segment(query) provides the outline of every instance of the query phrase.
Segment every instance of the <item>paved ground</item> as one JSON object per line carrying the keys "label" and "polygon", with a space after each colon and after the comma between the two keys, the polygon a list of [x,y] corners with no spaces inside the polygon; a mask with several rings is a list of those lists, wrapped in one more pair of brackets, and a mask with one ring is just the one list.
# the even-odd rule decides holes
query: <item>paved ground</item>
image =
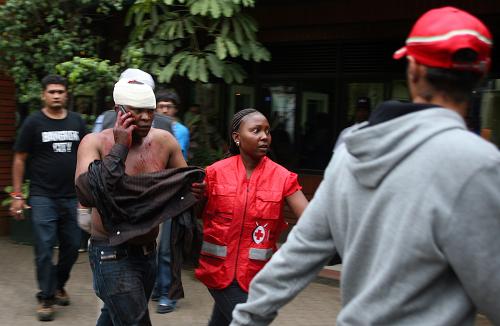
{"label": "paved ground", "polygon": [[[0,325],[4,326],[59,325],[76,325],[80,326],[94,325],[99,311],[99,303],[92,289],[92,283],[90,270],[86,252],[81,254],[74,268],[67,288],[72,300],[72,305],[65,307],[57,307],[56,321],[50,322],[38,322],[35,317],[36,301],[34,295],[36,287],[33,263],[32,247],[12,243],[9,239],[0,237]],[[311,284],[294,300],[283,309],[273,325],[291,326],[300,325],[315,326],[334,325],[336,316],[340,307],[340,292],[335,281],[320,278]],[[211,311],[212,300],[204,286],[194,279],[193,272],[188,270],[183,272],[183,283],[185,287],[186,298],[180,301],[178,308],[175,312],[163,315],[155,313],[155,305],[150,303],[150,308],[153,325],[174,325],[179,326],[206,325]],[[476,326],[492,325],[480,317]]]}

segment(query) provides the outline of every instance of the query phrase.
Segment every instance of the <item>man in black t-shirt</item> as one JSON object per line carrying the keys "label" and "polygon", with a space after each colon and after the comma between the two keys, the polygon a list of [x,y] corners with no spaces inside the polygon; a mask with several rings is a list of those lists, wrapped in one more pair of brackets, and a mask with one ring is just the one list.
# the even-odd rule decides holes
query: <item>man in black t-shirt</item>
{"label": "man in black t-shirt", "polygon": [[[77,113],[67,111],[65,107],[67,99],[67,82],[65,78],[55,75],[49,75],[42,79],[42,98],[44,105],[42,109],[30,115],[23,124],[15,144],[12,173],[13,191],[10,195],[13,199],[9,213],[17,219],[23,219],[23,209],[27,207],[21,188],[26,170],[30,174],[30,194],[29,201],[35,241],[36,269],[39,291],[37,295],[40,305],[37,310],[38,320],[52,320],[54,316],[53,304],[68,305],[70,300],[64,288],[69,277],[71,269],[77,259],[80,243],[81,231],[77,224],[77,202],[74,184],[74,176],[76,165],[77,152],[80,141],[87,133],[85,123]],[[53,247],[58,243],[59,247],[59,255],[57,264],[53,265],[52,258]]]}

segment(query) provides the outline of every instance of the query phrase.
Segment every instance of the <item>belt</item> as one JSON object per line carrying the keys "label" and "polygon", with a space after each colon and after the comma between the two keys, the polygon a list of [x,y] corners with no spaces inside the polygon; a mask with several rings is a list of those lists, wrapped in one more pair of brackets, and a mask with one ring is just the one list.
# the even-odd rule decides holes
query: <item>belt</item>
{"label": "belt", "polygon": [[121,256],[124,254],[131,255],[139,255],[146,256],[154,252],[156,248],[156,240],[149,243],[141,245],[139,244],[134,244],[126,242],[118,245],[110,245],[108,239],[99,239],[91,238],[90,241],[92,245],[97,246],[104,246],[108,248],[114,250],[116,255]]}

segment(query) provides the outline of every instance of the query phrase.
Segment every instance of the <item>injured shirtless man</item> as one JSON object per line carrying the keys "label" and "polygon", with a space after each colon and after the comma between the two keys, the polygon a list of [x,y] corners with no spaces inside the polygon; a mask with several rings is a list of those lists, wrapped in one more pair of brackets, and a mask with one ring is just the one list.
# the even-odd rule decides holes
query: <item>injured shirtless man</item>
{"label": "injured shirtless man", "polygon": [[178,143],[170,132],[151,127],[156,105],[155,95],[151,87],[139,81],[131,79],[121,79],[115,85],[113,94],[117,118],[114,128],[86,135],[79,146],[76,173],[77,193],[82,206],[92,207],[89,257],[94,279],[94,290],[104,303],[97,325],[150,325],[148,302],[156,277],[156,239],[159,227],[165,216],[174,217],[196,203],[198,193],[202,192],[203,185],[197,184],[191,185],[194,168],[188,168]]}

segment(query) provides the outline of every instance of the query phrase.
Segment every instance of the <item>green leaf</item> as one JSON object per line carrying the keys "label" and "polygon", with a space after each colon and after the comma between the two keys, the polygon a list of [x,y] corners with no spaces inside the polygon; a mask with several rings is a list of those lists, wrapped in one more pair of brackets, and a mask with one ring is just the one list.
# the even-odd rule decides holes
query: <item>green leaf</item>
{"label": "green leaf", "polygon": [[177,53],[173,56],[170,62],[173,63],[177,64],[176,65],[186,58],[189,54],[189,52],[185,51]]}
{"label": "green leaf", "polygon": [[190,11],[192,15],[199,15],[206,16],[210,6],[212,0],[195,0],[191,2],[193,3],[190,7]]}
{"label": "green leaf", "polygon": [[182,20],[181,20],[177,22],[177,32],[176,37],[179,38],[184,38],[184,31],[183,24]]}
{"label": "green leaf", "polygon": [[177,64],[172,62],[170,63],[162,69],[158,76],[158,81],[161,83],[168,82],[166,83],[170,82],[170,81],[176,70],[177,66]]}
{"label": "green leaf", "polygon": [[192,19],[188,18],[184,20],[184,26],[187,32],[194,35],[195,31],[193,24]]}
{"label": "green leaf", "polygon": [[178,71],[179,75],[184,76],[185,76],[186,71],[191,64],[192,59],[193,61],[193,56],[191,55],[187,55],[182,61],[179,66],[179,70]]}
{"label": "green leaf", "polygon": [[261,47],[259,49],[259,56],[261,60],[266,61],[270,61],[271,59],[271,54],[266,48],[262,47]]}
{"label": "green leaf", "polygon": [[230,17],[233,16],[235,10],[235,6],[234,5],[230,3],[225,3],[227,4],[222,5],[222,15],[226,17]]}
{"label": "green leaf", "polygon": [[192,60],[190,62],[188,70],[188,75],[187,73],[188,78],[192,81],[196,81],[198,78],[198,61],[199,61],[198,57],[194,56],[192,56]]}
{"label": "green leaf", "polygon": [[242,83],[246,77],[246,73],[241,67],[241,66],[235,63],[231,62],[227,62],[225,66],[224,76],[223,77],[226,83],[233,83],[234,80],[237,83]]}
{"label": "green leaf", "polygon": [[225,43],[231,57],[236,57],[239,55],[239,51],[237,46],[236,45],[231,39],[227,38],[225,38]]}
{"label": "green leaf", "polygon": [[146,42],[144,45],[144,49],[146,53],[152,53],[153,51],[152,43],[150,42]]}
{"label": "green leaf", "polygon": [[210,5],[210,11],[212,15],[213,18],[219,18],[221,15],[221,5],[220,5],[218,0],[211,0]]}
{"label": "green leaf", "polygon": [[243,34],[242,29],[238,20],[234,19],[232,19],[232,23],[234,32],[234,36],[237,43],[240,44],[240,45],[245,43],[243,38]]}
{"label": "green leaf", "polygon": [[208,54],[206,58],[208,63],[208,66],[213,75],[220,78],[223,76],[224,69],[224,65],[222,61],[217,58],[214,54]]}
{"label": "green leaf", "polygon": [[232,83],[234,79],[231,69],[228,66],[230,65],[226,65],[225,70],[224,68],[223,78],[226,83],[230,84]]}
{"label": "green leaf", "polygon": [[198,66],[199,80],[206,83],[208,82],[208,73],[206,63],[206,59],[202,57],[200,59],[199,57]]}
{"label": "green leaf", "polygon": [[232,0],[232,4],[233,3],[237,5],[241,5],[240,4],[244,6],[245,7],[253,7],[255,5],[255,1],[253,0]]}
{"label": "green leaf", "polygon": [[244,14],[240,14],[236,16],[235,15],[235,19],[238,19],[242,28],[244,32],[244,33],[249,40],[254,41],[256,37],[255,34],[257,30],[256,24],[248,15]]}
{"label": "green leaf", "polygon": [[175,38],[175,36],[177,25],[175,22],[171,21],[170,21],[167,28],[167,39],[171,40]]}
{"label": "green leaf", "polygon": [[221,35],[222,37],[226,37],[228,33],[229,29],[229,22],[226,18],[222,23],[221,31]]}
{"label": "green leaf", "polygon": [[159,20],[157,11],[157,7],[156,6],[152,6],[150,16],[151,16],[152,26],[154,26],[158,25]]}
{"label": "green leaf", "polygon": [[246,77],[246,72],[242,69],[240,65],[234,64],[233,69],[233,74],[234,78],[237,83],[242,83]]}
{"label": "green leaf", "polygon": [[244,60],[248,60],[252,57],[252,53],[250,47],[246,44],[242,44],[244,45],[240,45],[240,51],[241,55]]}
{"label": "green leaf", "polygon": [[216,53],[217,57],[221,60],[223,60],[225,59],[227,55],[227,51],[226,46],[224,40],[224,38],[219,36],[220,37],[216,37],[215,43],[216,47]]}

